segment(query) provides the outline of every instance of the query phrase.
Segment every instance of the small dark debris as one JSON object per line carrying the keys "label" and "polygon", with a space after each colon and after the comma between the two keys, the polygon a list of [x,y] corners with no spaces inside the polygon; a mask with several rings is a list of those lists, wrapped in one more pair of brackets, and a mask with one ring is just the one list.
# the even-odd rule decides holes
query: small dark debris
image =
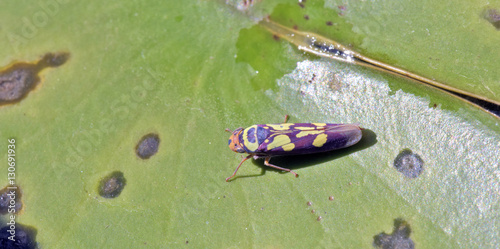
{"label": "small dark debris", "polygon": [[294,25],[293,28],[294,30],[298,30],[298,26],[296,25]]}
{"label": "small dark debris", "polygon": [[105,198],[114,198],[120,195],[126,184],[126,180],[124,177],[123,173],[119,171],[115,171],[110,174],[102,179],[100,182],[98,189],[99,195]]}
{"label": "small dark debris", "polygon": [[321,221],[322,220],[322,216],[318,216],[317,219],[317,221]]}
{"label": "small dark debris", "polygon": [[278,35],[274,34],[273,35],[273,39],[277,41],[281,40],[280,39],[280,37]]}
{"label": "small dark debris", "polygon": [[253,4],[253,0],[243,0],[242,2],[243,6],[247,7],[252,5]]}
{"label": "small dark debris", "polygon": [[313,213],[317,212],[313,209],[311,211],[311,213],[315,214]]}
{"label": "small dark debris", "polygon": [[[36,239],[37,231],[35,228],[31,227],[18,223],[14,225],[10,225],[8,224],[0,229],[0,248],[9,249],[33,249],[37,248],[37,244]],[[15,237],[11,237],[13,229],[15,232]],[[14,239],[16,241],[12,241],[9,237]]]}
{"label": "small dark debris", "polygon": [[414,249],[415,247],[414,243],[409,237],[411,233],[411,229],[409,224],[405,221],[401,219],[394,219],[394,228],[392,234],[387,234],[383,232],[375,236],[374,235],[374,240],[373,244],[376,248],[389,249]]}
{"label": "small dark debris", "polygon": [[332,201],[334,200],[334,196],[329,196],[329,200]]}
{"label": "small dark debris", "polygon": [[417,177],[423,172],[424,168],[423,169],[424,162],[418,154],[414,154],[410,149],[403,149],[397,156],[394,161],[394,167],[405,176],[409,178],[415,178]]}
{"label": "small dark debris", "polygon": [[328,26],[332,26],[333,24],[333,22],[331,21],[327,21],[326,24]]}
{"label": "small dark debris", "polygon": [[48,53],[43,56],[43,58],[36,62],[30,63],[23,62],[15,63],[0,72],[0,105],[15,103],[22,99],[39,84],[40,80],[39,72],[48,67],[57,67],[65,63],[69,58],[69,53],[63,53]]}
{"label": "small dark debris", "polygon": [[436,108],[437,106],[437,104],[433,104],[433,108]]}
{"label": "small dark debris", "polygon": [[339,5],[338,7],[339,11],[338,15],[340,16],[344,16],[345,14],[345,12],[344,12],[347,8],[347,7],[343,5]]}
{"label": "small dark debris", "polygon": [[485,12],[484,17],[487,21],[491,23],[497,30],[500,30],[500,13],[498,10],[494,9],[487,9]]}
{"label": "small dark debris", "polygon": [[308,201],[306,204],[309,206],[312,206],[312,202]]}
{"label": "small dark debris", "polygon": [[[0,190],[0,213],[1,215],[18,213],[22,208],[22,203],[21,199],[22,195],[21,190],[18,186],[12,186],[8,185],[10,186],[4,188]],[[11,187],[10,190],[8,187]]]}
{"label": "small dark debris", "polygon": [[310,19],[308,15],[304,15],[304,19],[307,20],[309,20]]}
{"label": "small dark debris", "polygon": [[156,154],[159,146],[160,140],[158,135],[153,133],[151,133],[142,137],[136,147],[136,155],[142,159],[147,159]]}

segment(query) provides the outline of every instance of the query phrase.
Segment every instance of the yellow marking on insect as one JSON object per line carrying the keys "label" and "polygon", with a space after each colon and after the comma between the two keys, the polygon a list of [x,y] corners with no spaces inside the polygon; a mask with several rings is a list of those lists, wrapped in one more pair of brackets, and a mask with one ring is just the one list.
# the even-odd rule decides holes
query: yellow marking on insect
{"label": "yellow marking on insect", "polygon": [[326,143],[327,139],[327,134],[320,134],[314,139],[313,144],[316,147],[321,147]]}
{"label": "yellow marking on insect", "polygon": [[314,130],[317,128],[315,127],[294,127],[294,129],[301,130]]}
{"label": "yellow marking on insect", "polygon": [[[257,129],[257,125],[253,125],[245,129],[243,133],[243,138],[245,147],[251,151],[255,151],[258,147],[258,140],[256,134]],[[255,134],[255,142],[253,142],[253,143],[248,140],[248,131],[252,128],[254,128]]]}
{"label": "yellow marking on insect", "polygon": [[313,125],[320,126],[326,126],[326,123],[312,123]]}
{"label": "yellow marking on insect", "polygon": [[291,151],[295,148],[295,144],[291,143],[287,144],[282,146],[282,147],[284,151]]}
{"label": "yellow marking on insect", "polygon": [[[267,145],[267,150],[271,150],[278,147],[284,146],[291,143],[291,142],[290,138],[286,135],[277,135],[271,143]],[[289,148],[288,146],[287,148]]]}
{"label": "yellow marking on insect", "polygon": [[324,133],[324,131],[322,130],[312,130],[308,131],[302,131],[297,134],[296,137],[299,138],[310,135],[312,135]]}
{"label": "yellow marking on insect", "polygon": [[295,124],[291,123],[283,123],[281,124],[265,124],[268,126],[274,129],[275,130],[289,130],[291,125],[292,126]]}
{"label": "yellow marking on insect", "polygon": [[265,139],[264,143],[265,141],[265,143],[269,143],[269,139]]}

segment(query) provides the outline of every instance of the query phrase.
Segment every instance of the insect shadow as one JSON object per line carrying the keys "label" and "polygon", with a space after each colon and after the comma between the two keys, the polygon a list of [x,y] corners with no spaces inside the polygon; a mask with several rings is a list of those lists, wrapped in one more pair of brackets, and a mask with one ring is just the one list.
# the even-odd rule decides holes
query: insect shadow
{"label": "insect shadow", "polygon": [[[272,164],[289,169],[298,169],[312,166],[347,156],[355,152],[363,150],[377,144],[377,137],[375,133],[369,129],[363,128],[361,140],[355,145],[345,148],[326,152],[302,155],[284,156],[280,156],[274,157],[270,160]],[[236,176],[230,181],[240,178],[255,177],[265,175],[267,170],[275,171],[279,171],[279,170],[263,165],[262,159],[255,160],[251,159],[252,163],[257,166],[261,167],[262,170],[260,174],[244,175],[240,176]],[[289,173],[281,170],[280,173],[285,174]]]}

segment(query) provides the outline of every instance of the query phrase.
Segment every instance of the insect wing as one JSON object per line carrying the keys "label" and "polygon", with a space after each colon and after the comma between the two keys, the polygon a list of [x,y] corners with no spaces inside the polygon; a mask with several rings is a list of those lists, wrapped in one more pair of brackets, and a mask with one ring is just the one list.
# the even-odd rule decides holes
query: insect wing
{"label": "insect wing", "polygon": [[269,155],[283,155],[306,154],[329,151],[343,148],[351,146],[355,144],[361,139],[362,135],[361,130],[358,125],[352,124],[294,124],[288,128],[290,129],[282,130],[272,130],[272,132],[268,139],[264,143],[259,146],[259,151],[265,152]]}

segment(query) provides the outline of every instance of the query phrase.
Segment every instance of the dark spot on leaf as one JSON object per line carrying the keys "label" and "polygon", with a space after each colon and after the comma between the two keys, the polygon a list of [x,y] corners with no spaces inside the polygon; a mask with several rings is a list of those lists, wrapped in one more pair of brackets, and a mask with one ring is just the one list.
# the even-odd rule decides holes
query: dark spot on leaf
{"label": "dark spot on leaf", "polygon": [[273,35],[273,39],[277,41],[281,40],[280,39],[280,37],[278,35],[274,34]]}
{"label": "dark spot on leaf", "polygon": [[142,137],[136,147],[136,155],[142,159],[147,159],[156,154],[159,146],[160,140],[158,135],[153,133],[151,133]]}
{"label": "dark spot on leaf", "polygon": [[43,56],[42,60],[40,60],[39,65],[40,63],[42,67],[57,67],[63,65],[69,58],[69,53],[47,53],[47,54]]}
{"label": "dark spot on leaf", "polygon": [[376,248],[389,249],[414,249],[415,247],[414,242],[409,238],[411,231],[410,225],[405,221],[401,219],[395,219],[394,222],[394,228],[392,234],[387,234],[383,232],[373,237],[375,238],[373,243]]}
{"label": "dark spot on leaf", "polygon": [[301,8],[305,8],[305,5],[303,3],[299,2],[298,4]]}
{"label": "dark spot on leaf", "polygon": [[394,161],[394,167],[405,176],[409,178],[415,178],[417,177],[423,172],[424,168],[424,162],[418,154],[414,154],[410,149],[403,149],[397,156]]}
{"label": "dark spot on leaf", "polygon": [[[36,238],[37,232],[35,228],[23,225],[19,223],[11,224],[6,221],[7,225],[0,228],[0,248],[7,249],[32,249],[37,248]],[[15,238],[14,236],[15,242],[8,238],[11,237],[13,232],[11,231],[15,231]]]}
{"label": "dark spot on leaf", "polygon": [[298,30],[298,26],[296,25],[294,25],[293,28],[294,30]]}
{"label": "dark spot on leaf", "polygon": [[19,212],[22,208],[22,203],[21,199],[22,195],[21,190],[18,186],[13,186],[9,185],[8,187],[4,187],[4,188],[0,190],[0,214],[4,215],[7,214],[14,214]]}
{"label": "dark spot on leaf", "polygon": [[332,26],[333,24],[333,22],[331,21],[327,21],[326,24],[328,26]]}
{"label": "dark spot on leaf", "polygon": [[498,10],[494,9],[487,9],[485,12],[484,17],[487,21],[491,23],[497,30],[500,30],[500,13]]}
{"label": "dark spot on leaf", "polygon": [[309,20],[309,16],[308,15],[304,15],[304,19],[307,20]]}
{"label": "dark spot on leaf", "polygon": [[65,63],[69,57],[69,53],[63,53],[46,53],[39,61],[30,63],[22,62],[15,63],[0,71],[0,106],[2,105],[15,103],[21,100],[39,84],[40,80],[39,72],[48,67],[57,67]]}
{"label": "dark spot on leaf", "polygon": [[312,211],[311,209],[311,213],[315,213],[315,212],[314,208]]}
{"label": "dark spot on leaf", "polygon": [[98,189],[99,195],[105,198],[114,198],[120,195],[126,184],[126,180],[124,177],[123,173],[119,171],[115,171],[110,174],[102,179],[100,182]]}

